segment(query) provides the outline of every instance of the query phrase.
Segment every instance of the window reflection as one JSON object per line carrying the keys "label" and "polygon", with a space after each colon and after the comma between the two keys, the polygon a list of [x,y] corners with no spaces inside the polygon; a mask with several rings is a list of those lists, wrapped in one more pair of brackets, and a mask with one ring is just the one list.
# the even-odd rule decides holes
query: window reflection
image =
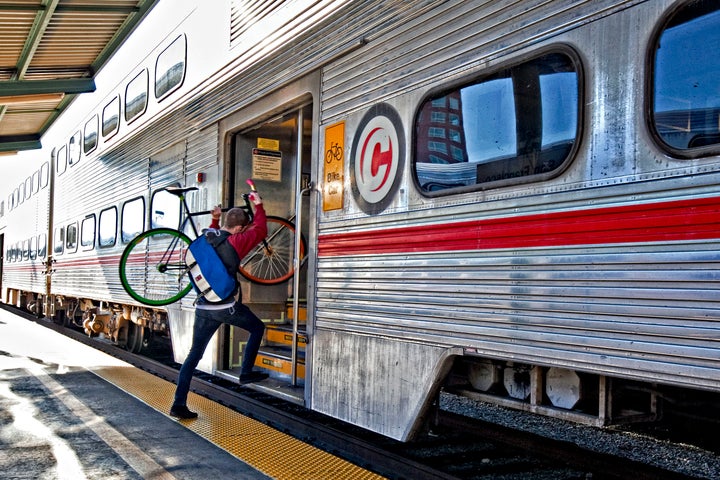
{"label": "window reflection", "polygon": [[675,149],[684,150],[720,144],[720,76],[720,58],[716,53],[720,47],[720,8],[715,1],[696,1],[677,12],[670,20],[661,35],[656,47],[654,63],[654,128],[664,143]]}
{"label": "window reflection", "polygon": [[579,102],[579,77],[572,60],[564,54],[553,53],[498,72],[477,82],[430,99],[422,105],[415,126],[415,170],[418,183],[425,192],[503,181],[510,182],[525,181],[525,178],[557,171],[565,162],[577,137]]}
{"label": "window reflection", "polygon": [[114,207],[101,211],[99,218],[99,247],[108,247],[114,245],[116,240],[117,226],[117,209]]}
{"label": "window reflection", "polygon": [[143,198],[138,198],[125,203],[122,208],[121,232],[122,240],[125,244],[130,241],[144,230],[145,207]]}
{"label": "window reflection", "polygon": [[175,229],[179,228],[180,220],[180,199],[175,195],[171,194],[164,190],[160,190],[153,195],[151,207],[151,228],[165,227]]}
{"label": "window reflection", "polygon": [[159,99],[165,96],[182,84],[185,74],[186,40],[184,36],[180,36],[158,56],[155,71],[155,97]]}

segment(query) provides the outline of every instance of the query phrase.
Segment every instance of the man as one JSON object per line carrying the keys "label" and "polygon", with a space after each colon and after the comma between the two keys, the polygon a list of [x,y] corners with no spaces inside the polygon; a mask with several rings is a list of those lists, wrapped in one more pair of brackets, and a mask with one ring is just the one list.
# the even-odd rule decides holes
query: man
{"label": "man", "polygon": [[[235,292],[224,302],[211,304],[203,298],[199,298],[196,306],[192,345],[188,354],[180,370],[173,404],[169,415],[182,419],[192,419],[198,416],[196,412],[190,411],[186,405],[187,398],[193,373],[204,353],[205,349],[216,330],[224,323],[236,326],[248,331],[250,336],[244,351],[240,379],[240,383],[256,382],[267,378],[268,374],[252,370],[262,339],[265,327],[262,321],[246,306],[242,303],[240,285],[236,282]],[[251,192],[250,197],[255,213],[251,225],[245,211],[240,208],[233,208],[228,211],[218,239],[228,237],[224,246],[217,244],[216,249],[229,271],[237,272],[240,260],[267,236],[266,216],[261,198],[256,192]],[[220,225],[221,210],[218,206],[213,208],[210,228],[218,229]]]}

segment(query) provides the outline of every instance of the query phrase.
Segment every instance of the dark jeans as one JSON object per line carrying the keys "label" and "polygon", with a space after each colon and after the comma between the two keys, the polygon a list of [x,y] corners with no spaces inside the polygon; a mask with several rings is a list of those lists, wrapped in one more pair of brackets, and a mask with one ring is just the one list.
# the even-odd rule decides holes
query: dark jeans
{"label": "dark jeans", "polygon": [[230,308],[221,310],[212,310],[196,309],[193,331],[193,338],[190,350],[180,370],[174,400],[174,405],[185,405],[193,373],[202,357],[211,338],[218,328],[224,323],[239,327],[249,332],[250,336],[244,351],[241,370],[241,375],[247,374],[251,372],[261,343],[265,327],[262,321],[246,306],[239,302]]}

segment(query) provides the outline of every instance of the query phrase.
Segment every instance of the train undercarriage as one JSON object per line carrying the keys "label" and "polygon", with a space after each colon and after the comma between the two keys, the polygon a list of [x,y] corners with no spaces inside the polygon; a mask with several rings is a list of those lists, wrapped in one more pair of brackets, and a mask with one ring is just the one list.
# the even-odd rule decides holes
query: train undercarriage
{"label": "train undercarriage", "polygon": [[47,296],[42,294],[7,288],[5,292],[5,303],[29,311],[40,318],[45,317],[52,319],[55,323],[68,327],[75,327],[83,330],[88,336],[105,338],[117,346],[137,354],[148,346],[154,336],[169,336],[167,316],[164,311],[154,309],[62,295]]}

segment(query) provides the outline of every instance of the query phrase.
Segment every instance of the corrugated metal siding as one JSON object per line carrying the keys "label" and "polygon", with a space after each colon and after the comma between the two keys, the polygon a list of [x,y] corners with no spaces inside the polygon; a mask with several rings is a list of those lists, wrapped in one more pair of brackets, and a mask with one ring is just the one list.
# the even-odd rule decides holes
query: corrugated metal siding
{"label": "corrugated metal siding", "polygon": [[387,34],[372,40],[367,47],[340,59],[323,70],[322,123],[331,123],[339,115],[385,100],[400,93],[430,85],[442,79],[446,80],[482,66],[486,67],[501,56],[546,40],[565,31],[645,0],[594,0],[576,1],[517,0],[497,2],[471,2],[467,1],[431,2],[435,8],[425,10],[426,2],[419,2],[411,7],[410,2],[379,2],[385,7],[378,15],[389,15],[394,22]]}
{"label": "corrugated metal siding", "polygon": [[231,24],[230,39],[230,45],[234,47],[240,40],[238,39],[254,25],[259,23],[268,16],[285,5],[292,4],[292,1],[284,0],[266,1],[268,0],[232,0],[231,5],[231,13],[230,20]]}
{"label": "corrugated metal siding", "polygon": [[[251,29],[235,38],[233,52],[236,56],[232,64],[208,81],[208,85],[218,82],[223,83],[212,94],[213,99],[197,99],[187,109],[188,120],[200,121],[205,125],[218,120],[266,95],[273,90],[319,68],[342,53],[359,47],[363,38],[376,32],[390,29],[413,16],[418,15],[435,2],[430,0],[412,3],[397,0],[353,2],[333,0],[317,1],[301,12],[293,11],[293,1],[274,9],[273,14],[282,20],[273,18],[269,26],[263,25],[263,33],[269,28],[276,28],[271,38],[259,43]],[[289,9],[290,16],[283,8]],[[224,81],[229,76],[233,79]]]}
{"label": "corrugated metal siding", "polygon": [[[322,257],[318,258],[316,329],[475,349],[480,356],[544,365],[554,365],[594,372],[701,388],[720,389],[720,244],[716,241],[691,242],[477,251],[470,252]],[[399,107],[408,132],[412,127],[412,115],[427,88],[447,86],[459,77],[503,61],[504,55],[559,39],[575,44],[587,57],[585,66],[600,77],[616,70],[641,71],[645,60],[638,52],[653,27],[651,19],[672,3],[603,1],[445,2],[412,21],[400,21],[397,27],[323,69],[321,123],[328,124],[343,118],[351,128],[366,106],[385,100]],[[646,137],[630,126],[644,123],[637,118],[643,85],[626,85],[620,80],[595,85],[589,78],[589,94],[599,105],[592,124],[587,125],[586,150],[568,173],[555,181],[435,199],[420,198],[410,178],[412,158],[406,159],[406,196],[384,214],[370,217],[360,214],[351,198],[342,212],[331,212],[320,220],[319,234],[410,225],[427,225],[452,219],[495,218],[596,205],[634,204],[642,199],[689,198],[699,195],[719,195],[717,164],[698,171],[681,164],[675,172],[659,174]],[[595,179],[586,164],[606,165],[619,155],[627,156],[616,178]],[[622,139],[606,138],[596,127],[622,114]],[[617,54],[613,43],[596,44],[599,32],[621,35],[627,51]],[[642,33],[628,29],[640,19],[646,19]],[[633,4],[643,4],[641,11],[623,11]],[[581,30],[570,30],[575,21]]]}
{"label": "corrugated metal siding", "polygon": [[520,251],[495,251],[460,254],[363,256],[319,261],[316,327],[325,329],[404,338],[425,342],[477,348],[481,355],[548,365],[575,367],[586,371],[611,372],[619,376],[645,377],[652,370],[654,379],[693,386],[719,384],[717,345],[720,335],[718,321],[720,281],[720,261],[717,242],[697,242],[688,254],[686,245],[633,247],[633,254],[610,248],[535,249]]}

